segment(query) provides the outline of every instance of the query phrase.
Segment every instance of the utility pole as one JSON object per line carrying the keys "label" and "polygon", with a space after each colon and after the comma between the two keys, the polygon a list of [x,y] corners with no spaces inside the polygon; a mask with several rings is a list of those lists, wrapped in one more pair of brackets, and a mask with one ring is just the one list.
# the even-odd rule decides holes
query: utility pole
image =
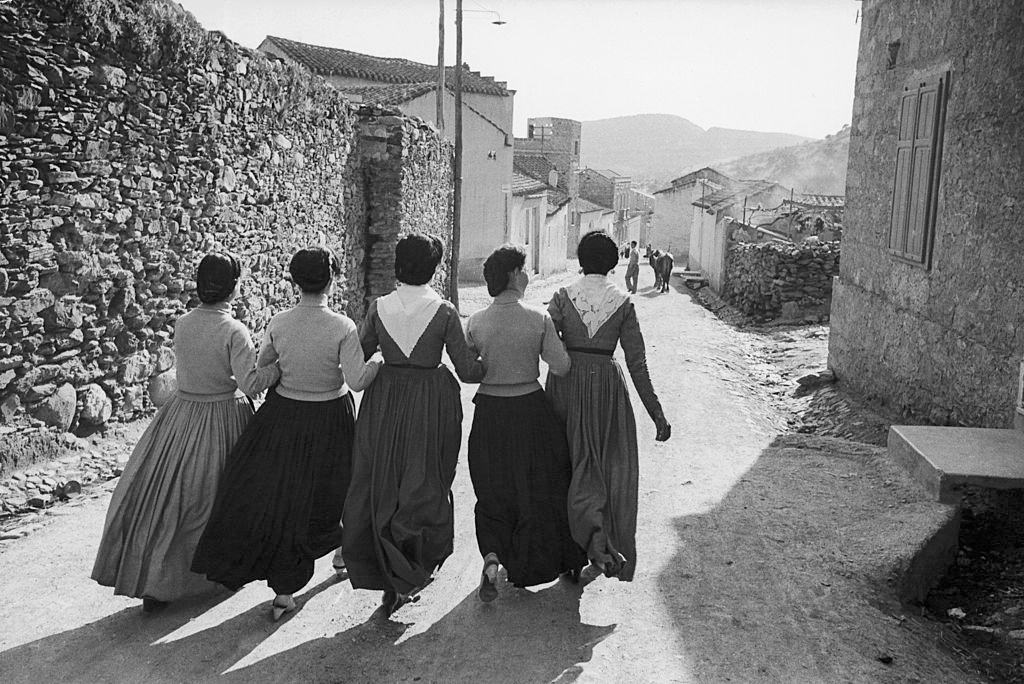
{"label": "utility pole", "polygon": [[439,28],[438,61],[437,87],[436,98],[436,124],[439,131],[443,134],[445,126],[444,121],[444,108],[443,106],[445,94],[445,58],[444,54],[445,42],[445,11],[444,0],[439,0]]}
{"label": "utility pole", "polygon": [[461,239],[462,177],[463,146],[462,131],[462,42],[463,4],[462,0],[456,0],[456,40],[455,93],[455,126],[454,175],[453,227],[451,244],[450,301],[459,309],[458,284],[459,255]]}

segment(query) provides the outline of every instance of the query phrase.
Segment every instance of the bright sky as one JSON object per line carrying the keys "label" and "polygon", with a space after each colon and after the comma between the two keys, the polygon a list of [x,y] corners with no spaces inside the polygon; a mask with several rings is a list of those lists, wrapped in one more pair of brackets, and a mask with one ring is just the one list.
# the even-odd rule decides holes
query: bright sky
{"label": "bright sky", "polygon": [[[524,136],[527,117],[558,116],[584,121],[639,113],[664,113],[682,116],[701,126],[787,132],[817,137],[835,132],[850,121],[860,24],[856,22],[861,2],[849,0],[464,0],[464,60],[472,69],[508,82],[515,94],[515,133]],[[298,41],[436,64],[439,0],[178,0],[208,29],[219,29],[239,43],[255,49],[267,33]],[[446,64],[455,62],[454,0],[446,0]],[[490,23],[499,17],[507,22],[500,26]]]}

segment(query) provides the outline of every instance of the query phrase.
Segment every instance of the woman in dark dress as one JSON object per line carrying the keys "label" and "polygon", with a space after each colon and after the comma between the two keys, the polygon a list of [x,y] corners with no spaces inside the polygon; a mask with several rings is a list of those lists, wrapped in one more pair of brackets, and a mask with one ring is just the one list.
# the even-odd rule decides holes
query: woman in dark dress
{"label": "woman in dark dress", "polygon": [[211,518],[197,550],[192,569],[235,591],[248,582],[265,579],[276,594],[271,611],[275,620],[296,608],[292,595],[312,579],[314,560],[341,545],[341,531],[339,524],[349,483],[355,412],[350,390],[359,391],[372,382],[380,365],[375,359],[365,363],[355,324],[346,316],[331,310],[327,301],[340,270],[334,253],[321,247],[297,251],[288,271],[302,293],[297,306],[275,315],[269,323],[256,365],[279,364],[281,376],[230,455]]}
{"label": "woman in dark dress", "polygon": [[656,440],[667,441],[672,431],[652,386],[646,363],[644,343],[632,301],[605,276],[618,262],[615,242],[604,233],[595,231],[582,236],[578,248],[578,259],[584,274],[576,283],[556,291],[547,308],[572,358],[572,368],[565,378],[549,373],[546,389],[559,416],[565,421],[574,471],[569,491],[569,523],[575,541],[585,548],[592,563],[603,570],[606,575],[631,582],[637,563],[635,538],[638,502],[638,477],[639,465],[635,419],[622,370],[611,354],[620,343],[633,384],[656,427]]}
{"label": "woman in dark dress", "polygon": [[395,247],[395,273],[399,284],[397,290],[373,302],[361,327],[362,347],[367,358],[379,348],[385,361],[378,378],[363,397],[356,426],[352,481],[344,511],[342,555],[353,587],[383,591],[383,606],[389,615],[422,588],[453,550],[454,522],[451,488],[461,443],[462,410],[459,384],[441,360],[442,350],[446,350],[462,382],[479,382],[485,372],[482,365],[468,347],[458,310],[435,293],[429,284],[443,255],[443,245],[436,237],[415,233],[403,237]]}
{"label": "woman in dark dress", "polygon": [[577,574],[586,563],[585,551],[572,540],[567,520],[567,497],[572,468],[564,428],[539,383],[539,359],[545,360],[552,374],[563,376],[570,371],[570,359],[547,312],[521,303],[528,281],[523,248],[507,245],[495,250],[484,263],[484,276],[494,303],[469,317],[468,336],[470,347],[479,351],[487,370],[474,401],[476,407],[469,442],[469,468],[476,496],[475,523],[478,545],[484,563],[478,595],[485,602],[497,597],[496,581],[499,564],[506,568],[508,581],[519,587],[550,582],[563,573]]}

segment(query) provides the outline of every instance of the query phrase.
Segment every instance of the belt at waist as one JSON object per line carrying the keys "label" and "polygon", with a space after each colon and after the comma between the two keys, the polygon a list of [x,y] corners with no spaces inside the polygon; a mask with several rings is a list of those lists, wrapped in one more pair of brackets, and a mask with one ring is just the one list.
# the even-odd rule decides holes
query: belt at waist
{"label": "belt at waist", "polygon": [[610,350],[594,348],[576,347],[567,347],[567,351],[572,352],[577,352],[581,353],[594,354],[611,357],[614,354],[614,350]]}
{"label": "belt at waist", "polygon": [[424,366],[402,363],[385,363],[384,367],[387,367],[399,369],[414,370],[430,371],[435,370],[441,366]]}
{"label": "belt at waist", "polygon": [[178,389],[177,394],[179,398],[184,400],[202,403],[208,403],[226,400],[234,398],[243,398],[246,396],[241,390],[237,389],[231,391],[214,394],[200,394],[188,392]]}

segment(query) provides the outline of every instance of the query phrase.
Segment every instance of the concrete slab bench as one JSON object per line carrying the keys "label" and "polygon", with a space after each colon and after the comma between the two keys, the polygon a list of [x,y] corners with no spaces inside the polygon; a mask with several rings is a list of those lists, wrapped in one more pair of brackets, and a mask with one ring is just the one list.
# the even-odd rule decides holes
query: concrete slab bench
{"label": "concrete slab bench", "polygon": [[999,489],[1024,489],[1024,429],[1004,429],[916,426],[891,426],[888,439],[888,451],[892,459],[904,466],[911,474],[936,500],[946,503],[955,503],[960,500],[962,488],[970,486]]}

